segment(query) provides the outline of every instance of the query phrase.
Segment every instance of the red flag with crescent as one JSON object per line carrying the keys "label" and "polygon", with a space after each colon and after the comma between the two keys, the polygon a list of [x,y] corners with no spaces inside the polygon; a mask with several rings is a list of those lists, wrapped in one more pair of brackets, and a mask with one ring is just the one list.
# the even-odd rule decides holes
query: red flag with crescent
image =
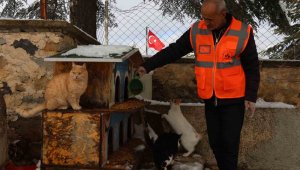
{"label": "red flag with crescent", "polygon": [[166,46],[160,41],[160,40],[153,32],[149,30],[148,33],[148,45],[150,48],[154,48],[155,50],[159,51]]}

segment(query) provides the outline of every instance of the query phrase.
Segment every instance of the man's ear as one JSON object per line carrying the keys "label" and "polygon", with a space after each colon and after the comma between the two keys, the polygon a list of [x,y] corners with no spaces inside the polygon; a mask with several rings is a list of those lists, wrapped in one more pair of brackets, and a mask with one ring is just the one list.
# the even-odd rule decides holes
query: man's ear
{"label": "man's ear", "polygon": [[224,9],[221,11],[222,17],[223,15],[225,19],[227,12],[227,11],[228,10]]}

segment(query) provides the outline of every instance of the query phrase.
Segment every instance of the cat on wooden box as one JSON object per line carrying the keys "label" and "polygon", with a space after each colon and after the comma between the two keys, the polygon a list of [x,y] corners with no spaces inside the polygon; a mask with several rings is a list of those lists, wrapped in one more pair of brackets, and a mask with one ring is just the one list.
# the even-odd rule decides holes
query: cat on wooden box
{"label": "cat on wooden box", "polygon": [[80,110],[81,106],[79,105],[79,101],[81,96],[85,91],[87,87],[88,81],[88,72],[86,68],[86,64],[81,65],[77,65],[74,63],[72,63],[72,70],[68,73],[62,73],[54,76],[48,83],[45,90],[45,102],[36,106],[30,110],[16,109],[16,112],[23,117],[32,117],[36,116],[40,112],[46,109],[50,110],[61,109],[66,109],[70,106],[75,110]]}

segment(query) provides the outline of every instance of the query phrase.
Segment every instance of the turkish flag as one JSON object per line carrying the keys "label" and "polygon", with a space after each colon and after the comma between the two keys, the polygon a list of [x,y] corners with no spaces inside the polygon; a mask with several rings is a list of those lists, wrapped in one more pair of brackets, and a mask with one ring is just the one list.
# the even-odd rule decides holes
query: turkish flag
{"label": "turkish flag", "polygon": [[163,48],[165,47],[165,46],[155,34],[149,30],[148,33],[148,45],[150,48],[154,48],[155,50],[159,51]]}

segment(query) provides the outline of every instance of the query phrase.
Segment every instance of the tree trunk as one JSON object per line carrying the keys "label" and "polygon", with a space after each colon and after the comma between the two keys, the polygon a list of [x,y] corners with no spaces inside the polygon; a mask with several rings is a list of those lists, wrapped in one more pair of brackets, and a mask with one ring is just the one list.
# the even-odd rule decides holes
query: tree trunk
{"label": "tree trunk", "polygon": [[71,0],[70,9],[70,17],[71,23],[75,25],[84,31],[89,34],[93,37],[96,38],[96,22],[97,4],[97,0]]}

